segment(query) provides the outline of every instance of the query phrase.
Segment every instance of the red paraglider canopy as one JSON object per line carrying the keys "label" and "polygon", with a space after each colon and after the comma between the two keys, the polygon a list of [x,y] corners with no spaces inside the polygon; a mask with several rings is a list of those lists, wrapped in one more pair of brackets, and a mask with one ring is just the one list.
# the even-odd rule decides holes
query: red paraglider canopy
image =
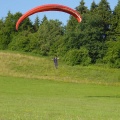
{"label": "red paraglider canopy", "polygon": [[23,20],[29,16],[38,12],[49,11],[60,11],[65,12],[70,14],[76,18],[79,23],[80,21],[81,23],[82,19],[79,13],[75,10],[66,6],[57,4],[46,4],[48,5],[44,5],[36,7],[30,10],[21,16],[18,20],[16,24],[16,29],[17,31],[20,24]]}

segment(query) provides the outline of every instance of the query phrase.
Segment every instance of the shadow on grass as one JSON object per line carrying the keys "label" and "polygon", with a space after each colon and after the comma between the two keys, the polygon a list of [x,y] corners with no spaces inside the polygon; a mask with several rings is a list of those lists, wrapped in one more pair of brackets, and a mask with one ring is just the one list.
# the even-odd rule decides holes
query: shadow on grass
{"label": "shadow on grass", "polygon": [[120,96],[118,95],[116,96],[87,96],[85,97],[92,98],[120,98]]}

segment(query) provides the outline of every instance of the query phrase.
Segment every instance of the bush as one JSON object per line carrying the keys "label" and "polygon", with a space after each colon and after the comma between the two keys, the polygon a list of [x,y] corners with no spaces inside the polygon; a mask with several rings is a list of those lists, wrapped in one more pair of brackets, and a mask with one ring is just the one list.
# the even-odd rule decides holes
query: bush
{"label": "bush", "polygon": [[12,50],[22,51],[27,52],[29,51],[28,47],[29,39],[27,37],[21,36],[20,37],[16,36],[15,36],[12,41],[9,45],[9,49]]}
{"label": "bush", "polygon": [[88,50],[86,48],[82,47],[81,49],[73,49],[68,51],[65,56],[64,59],[65,60],[67,64],[74,66],[75,65],[81,65],[79,64],[84,65],[89,65],[91,62],[91,58],[89,57]]}
{"label": "bush", "polygon": [[118,68],[120,68],[120,41],[110,41],[106,44],[108,45],[108,49],[106,54],[103,60],[105,61],[103,62],[107,64],[111,67]]}

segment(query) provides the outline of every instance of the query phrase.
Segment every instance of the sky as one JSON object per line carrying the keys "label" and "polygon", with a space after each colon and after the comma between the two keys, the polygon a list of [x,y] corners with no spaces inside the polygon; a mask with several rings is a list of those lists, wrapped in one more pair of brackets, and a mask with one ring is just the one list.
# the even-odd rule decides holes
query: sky
{"label": "sky", "polygon": [[[4,19],[7,15],[8,11],[9,11],[13,14],[15,14],[17,12],[21,12],[23,14],[29,10],[35,7],[46,4],[60,4],[70,7],[74,9],[81,4],[80,3],[81,0],[0,0],[0,19]],[[63,23],[64,25],[66,24],[68,20],[70,15],[66,13],[62,12],[55,12],[51,11],[53,12],[47,12],[37,13],[33,15],[32,15],[29,17],[32,22],[34,22],[37,15],[41,21],[43,17],[45,14],[47,18],[50,19],[55,19],[53,20],[57,19]],[[118,0],[107,0],[110,5],[111,9],[113,10],[117,4],[118,2]],[[91,5],[91,3],[94,1],[92,0],[84,0],[85,2],[85,7],[86,5],[89,9]],[[101,1],[99,0],[94,0],[96,4],[97,4]]]}

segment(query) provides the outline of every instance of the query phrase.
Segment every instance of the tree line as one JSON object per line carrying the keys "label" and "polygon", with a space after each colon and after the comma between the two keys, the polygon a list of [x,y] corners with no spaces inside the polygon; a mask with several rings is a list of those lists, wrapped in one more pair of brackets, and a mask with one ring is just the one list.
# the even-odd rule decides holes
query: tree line
{"label": "tree line", "polygon": [[14,14],[12,14],[9,10],[6,18],[4,18],[0,19],[0,49],[3,50],[12,50],[17,51],[30,52],[41,55],[46,56],[52,56],[54,55],[61,56],[66,63],[70,65],[85,65],[101,63],[103,64],[107,64],[111,67],[120,68],[120,0],[118,0],[118,4],[115,6],[114,10],[111,10],[109,3],[107,0],[102,0],[97,4],[93,1],[89,10],[87,6],[85,6],[84,0],[81,0],[79,4],[75,9],[81,14],[82,18],[82,22],[78,23],[74,17],[70,16],[65,26],[61,21],[57,20],[49,20],[45,15],[41,21],[38,16],[36,17],[34,22],[33,22],[28,18],[23,21],[20,26],[18,31],[15,30],[15,25],[18,19],[22,14],[23,13],[18,12]]}

